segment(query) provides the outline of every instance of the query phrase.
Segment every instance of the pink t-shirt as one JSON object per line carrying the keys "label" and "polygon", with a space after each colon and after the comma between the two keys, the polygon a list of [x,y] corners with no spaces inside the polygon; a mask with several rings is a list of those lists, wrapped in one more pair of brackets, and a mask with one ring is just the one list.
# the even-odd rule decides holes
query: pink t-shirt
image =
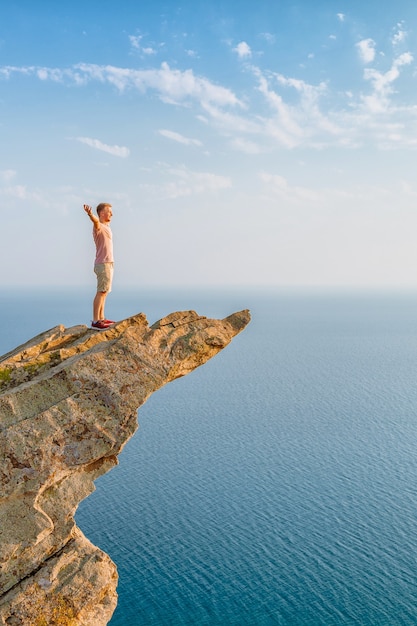
{"label": "pink t-shirt", "polygon": [[112,232],[110,226],[100,223],[99,229],[93,228],[93,236],[96,247],[96,253],[95,264],[99,264],[103,263],[114,262],[113,253],[113,249]]}

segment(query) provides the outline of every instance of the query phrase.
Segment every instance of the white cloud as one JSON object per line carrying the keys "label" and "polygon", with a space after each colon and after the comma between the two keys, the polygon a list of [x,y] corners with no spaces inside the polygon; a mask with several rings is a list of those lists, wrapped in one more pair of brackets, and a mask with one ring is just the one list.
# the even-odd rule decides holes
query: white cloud
{"label": "white cloud", "polygon": [[[363,74],[366,90],[340,89],[332,92],[332,81],[312,84],[297,77],[286,76],[252,66],[249,68],[255,79],[251,90],[245,89],[245,102],[230,89],[212,82],[203,76],[198,76],[191,70],[172,69],[167,63],[148,70],[83,63],[64,69],[29,66],[20,68],[11,66],[0,67],[0,77],[10,79],[14,73],[45,81],[49,80],[80,86],[91,84],[114,87],[121,93],[135,90],[140,94],[152,91],[165,103],[186,106],[199,105],[192,113],[206,125],[211,125],[233,149],[250,154],[264,153],[279,146],[290,149],[300,146],[319,148],[332,145],[352,148],[370,141],[381,147],[413,146],[416,112],[414,103],[403,99],[400,91],[395,91],[394,84],[403,72],[403,68],[411,64],[413,57],[408,51],[393,60],[385,73],[367,66]],[[92,147],[125,158],[129,153],[128,148],[106,145],[98,140],[84,137],[77,139]],[[356,45],[364,63],[370,63],[376,56],[376,46],[373,39],[364,39]],[[184,145],[203,145],[196,140],[163,128],[159,134]],[[259,93],[264,100],[259,110]],[[137,45],[141,46],[141,36],[137,36]],[[251,50],[242,46],[240,53]]]}
{"label": "white cloud", "polygon": [[[104,68],[104,77],[108,82],[114,82],[122,90],[126,87],[134,87],[140,90],[153,89],[158,92],[162,100],[169,102],[180,103],[189,99],[198,101],[202,104],[206,102],[213,102],[220,106],[235,106],[241,104],[231,90],[215,84],[206,79],[195,76],[192,70],[181,71],[172,69],[164,62],[159,69],[145,70],[124,70],[120,72],[118,68]],[[94,76],[96,71],[92,68]]]}
{"label": "white cloud", "polygon": [[146,48],[142,48],[142,52],[146,55],[153,55],[157,53],[157,52],[154,48],[150,47],[144,47]]}
{"label": "white cloud", "polygon": [[13,198],[19,200],[31,200],[35,201],[39,198],[37,194],[32,192],[28,192],[26,185],[13,185],[15,186],[0,187],[0,195],[9,198]]}
{"label": "white cloud", "polygon": [[[269,116],[259,116],[249,124],[247,117],[238,125],[239,118],[229,119],[221,115],[222,124],[230,123],[229,130],[239,138],[238,142],[231,142],[234,147],[244,149],[241,139],[247,139],[261,146],[263,153],[278,145],[291,149],[301,145],[320,149],[331,145],[352,148],[371,142],[383,149],[416,146],[415,133],[416,108],[413,102],[408,105],[401,103],[395,104],[399,97],[393,86],[404,68],[412,63],[413,58],[410,53],[404,53],[393,60],[391,68],[387,72],[382,73],[370,68],[364,69],[364,79],[372,86],[369,94],[354,93],[350,91],[340,92],[336,101],[329,85],[323,82],[317,85],[312,85],[305,81],[280,74],[263,72],[258,68],[251,68],[258,81],[258,90],[264,97],[272,112]],[[330,97],[333,101],[333,108],[328,107],[327,102]],[[262,136],[262,144],[258,142]]]}
{"label": "white cloud", "polygon": [[271,44],[275,43],[276,39],[276,36],[268,32],[263,32],[265,33],[260,33],[260,37],[261,37],[270,44]]}
{"label": "white cloud", "polygon": [[[213,194],[232,187],[232,182],[230,176],[224,176],[210,172],[197,172],[190,169],[185,165],[177,167],[171,167],[164,163],[159,163],[158,183],[144,181],[139,185],[142,196],[146,195],[153,199],[167,199],[174,200],[178,198],[184,198],[204,194]],[[155,173],[155,167],[152,172]]]}
{"label": "white cloud", "polygon": [[170,170],[170,173],[175,176],[177,180],[166,187],[169,197],[179,197],[205,193],[212,193],[232,187],[231,179],[228,177],[206,172],[194,172],[184,168]]}
{"label": "white cloud", "polygon": [[18,198],[19,199],[26,199],[28,196],[27,192],[26,187],[22,185],[17,185],[19,186],[10,187],[5,190],[6,195],[7,195]]}
{"label": "white cloud", "polygon": [[397,24],[397,29],[393,36],[392,40],[392,44],[395,46],[400,44],[404,42],[407,36],[407,34],[405,30],[403,30],[403,26],[402,22]]}
{"label": "white cloud", "polygon": [[239,58],[244,58],[251,57],[252,54],[250,46],[245,42],[243,41],[236,46],[233,50],[238,54]]}
{"label": "white cloud", "polygon": [[140,49],[140,42],[142,38],[142,35],[136,35],[138,36],[130,35],[129,36],[129,40],[133,48]]}
{"label": "white cloud", "polygon": [[189,145],[202,146],[202,142],[196,139],[187,138],[179,133],[164,129],[158,131],[160,135],[165,137],[169,139],[185,145]]}
{"label": "white cloud", "polygon": [[345,14],[341,13],[337,13],[337,18],[338,18],[340,22],[344,22],[345,20],[345,16],[346,18]]}
{"label": "white cloud", "polygon": [[85,144],[93,148],[121,158],[126,158],[129,156],[130,152],[127,147],[123,147],[116,145],[111,146],[104,143],[99,140],[86,137],[77,137],[77,141]]}
{"label": "white cloud", "polygon": [[222,132],[229,136],[232,134],[246,134],[257,135],[262,134],[262,121],[260,118],[256,118],[255,120],[248,116],[234,114],[214,106],[210,105],[206,105],[204,109],[211,119],[209,120],[200,116],[197,118],[204,122],[211,122]]}
{"label": "white cloud", "polygon": [[370,38],[359,41],[356,45],[358,49],[361,60],[365,63],[369,63],[373,61],[375,57],[375,42]]}
{"label": "white cloud", "polygon": [[247,154],[251,154],[253,155],[262,153],[264,151],[260,145],[252,141],[247,140],[240,137],[237,137],[231,141],[231,144],[234,149],[240,152]]}
{"label": "white cloud", "polygon": [[271,135],[282,144],[288,147],[293,147],[298,143],[297,138],[301,138],[303,132],[295,118],[295,110],[285,103],[281,95],[271,89],[266,78],[259,74],[259,90],[276,113],[276,116],[267,123],[267,128]]}
{"label": "white cloud", "polygon": [[18,74],[31,75],[36,71],[36,68],[32,66],[25,66],[21,67],[15,66],[2,66],[0,69],[0,75],[7,79],[8,79],[14,74]]}
{"label": "white cloud", "polygon": [[290,104],[285,101],[282,95],[272,88],[267,78],[257,69],[256,74],[259,81],[259,90],[264,96],[267,102],[275,112],[274,116],[264,121],[264,132],[282,145],[291,148],[301,144],[321,131],[331,135],[336,136],[340,134],[340,129],[336,123],[320,111],[319,104],[320,97],[327,93],[327,85],[321,82],[317,87],[299,79],[287,78],[280,74],[272,74],[272,81],[276,82],[285,89],[295,90],[298,97],[298,102]]}
{"label": "white cloud", "polygon": [[162,170],[159,176],[160,181],[157,185],[147,184],[142,184],[141,189],[153,196],[161,197],[172,199],[187,197],[195,195],[215,193],[222,190],[232,188],[232,182],[230,177],[224,176],[209,172],[199,172],[193,171],[185,166],[174,168],[167,167],[162,164]]}
{"label": "white cloud", "polygon": [[318,201],[320,194],[313,190],[308,188],[294,186],[290,186],[287,181],[283,176],[276,174],[271,174],[267,172],[262,172],[258,175],[260,179],[273,194],[280,197],[282,201],[291,202],[297,202],[299,201],[313,203]]}
{"label": "white cloud", "polygon": [[392,66],[385,74],[371,68],[366,68],[364,72],[364,78],[370,82],[374,90],[372,94],[363,98],[365,104],[371,112],[378,112],[387,111],[389,104],[388,96],[393,92],[393,82],[399,78],[400,74],[400,67],[411,64],[413,57],[409,52],[402,54],[394,60]]}
{"label": "white cloud", "polygon": [[43,81],[50,80],[54,82],[61,82],[62,78],[62,71],[58,69],[48,68],[36,68],[36,74],[39,79]]}
{"label": "white cloud", "polygon": [[5,182],[9,182],[11,180],[17,175],[17,171],[10,169],[6,169],[8,170],[0,170],[0,180]]}
{"label": "white cloud", "polygon": [[50,80],[64,83],[69,81],[79,85],[84,85],[90,82],[97,82],[111,85],[122,92],[127,89],[136,89],[142,92],[153,90],[157,92],[162,101],[179,104],[193,99],[201,104],[213,103],[219,106],[239,106],[244,108],[243,104],[230,89],[215,84],[203,77],[196,76],[191,69],[183,71],[170,68],[168,64],[164,62],[158,69],[138,70],[108,65],[101,65],[81,63],[66,69],[29,67],[18,68],[11,66],[0,67],[0,73],[9,78],[14,73],[23,73],[36,76],[42,80]]}
{"label": "white cloud", "polygon": [[153,47],[149,46],[145,47],[141,45],[141,42],[143,38],[143,35],[129,35],[129,40],[133,48],[146,55],[153,55],[157,53],[157,52]]}

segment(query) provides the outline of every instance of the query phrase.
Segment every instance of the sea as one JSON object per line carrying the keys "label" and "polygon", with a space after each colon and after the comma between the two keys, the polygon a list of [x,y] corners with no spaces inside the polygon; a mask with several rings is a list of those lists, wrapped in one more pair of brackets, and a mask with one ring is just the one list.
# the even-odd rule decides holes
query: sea
{"label": "sea", "polygon": [[[251,310],[252,322],[229,346],[203,366],[157,391],[138,411],[139,429],[119,456],[119,465],[96,481],[96,491],[80,504],[75,520],[89,539],[112,557],[119,571],[118,604],[110,626],[393,626],[417,624],[417,293],[401,291],[286,289],[132,289],[116,289],[109,295],[105,314],[116,320],[144,311],[150,323],[176,310],[195,310],[200,314],[219,319],[245,307]],[[89,324],[92,294],[85,287],[67,290],[3,290],[0,296],[0,355],[39,333],[56,325]]]}

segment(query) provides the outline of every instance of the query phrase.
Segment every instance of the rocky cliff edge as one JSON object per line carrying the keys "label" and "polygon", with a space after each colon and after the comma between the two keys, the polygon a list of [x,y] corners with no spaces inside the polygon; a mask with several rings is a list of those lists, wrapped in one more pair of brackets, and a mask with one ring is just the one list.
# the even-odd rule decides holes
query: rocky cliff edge
{"label": "rocky cliff edge", "polygon": [[0,358],[0,623],[9,626],[100,626],[108,623],[117,603],[117,569],[108,556],[91,544],[74,523],[74,514],[79,503],[94,490],[94,480],[117,464],[117,455],[137,429],[137,410],[152,393],[167,383],[190,372],[224,348],[250,321],[249,311],[241,311],[221,320],[207,319],[192,311],[174,313],[150,326],[142,313],[117,323],[106,331],[98,332],[81,325],[69,328],[58,326],[41,334]]}

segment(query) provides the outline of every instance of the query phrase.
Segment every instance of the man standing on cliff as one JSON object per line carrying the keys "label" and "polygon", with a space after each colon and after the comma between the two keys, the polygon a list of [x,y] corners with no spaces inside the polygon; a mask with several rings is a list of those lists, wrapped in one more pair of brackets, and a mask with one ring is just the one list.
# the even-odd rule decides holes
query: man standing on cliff
{"label": "man standing on cliff", "polygon": [[106,319],[104,313],[106,298],[111,289],[112,283],[114,265],[112,233],[110,226],[110,222],[112,217],[112,205],[107,203],[101,203],[96,207],[97,216],[93,214],[91,206],[84,204],[84,209],[90,219],[93,223],[93,236],[96,248],[96,254],[94,266],[94,271],[97,277],[97,291],[93,303],[93,318],[91,327],[98,330],[104,330],[116,322]]}

